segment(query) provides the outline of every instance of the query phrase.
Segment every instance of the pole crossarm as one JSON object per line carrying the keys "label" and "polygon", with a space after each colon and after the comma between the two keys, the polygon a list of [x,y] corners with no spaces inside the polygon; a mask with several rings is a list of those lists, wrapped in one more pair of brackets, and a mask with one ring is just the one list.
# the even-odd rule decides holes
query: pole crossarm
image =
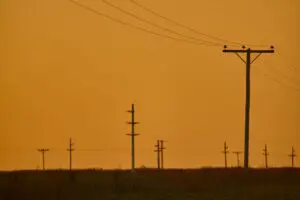
{"label": "pole crossarm", "polygon": [[245,53],[249,52],[254,53],[273,53],[276,52],[272,49],[268,50],[260,50],[244,49],[239,50],[229,49],[224,49],[223,52],[226,53]]}

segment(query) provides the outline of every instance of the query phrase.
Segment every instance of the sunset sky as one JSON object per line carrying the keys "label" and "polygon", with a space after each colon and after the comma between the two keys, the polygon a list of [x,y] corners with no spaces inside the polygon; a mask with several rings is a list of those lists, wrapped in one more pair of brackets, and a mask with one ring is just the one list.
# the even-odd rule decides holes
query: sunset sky
{"label": "sunset sky", "polygon": [[[130,168],[130,137],[125,135],[130,132],[130,127],[125,122],[130,120],[130,114],[125,112],[130,108],[132,103],[136,104],[136,118],[140,123],[135,130],[142,135],[136,137],[136,166],[156,167],[156,155],[153,151],[157,139],[166,140],[165,167],[175,168],[186,168],[224,165],[223,144],[226,140],[231,151],[243,151],[244,137],[245,65],[235,54],[224,54],[222,46],[206,46],[172,40],[138,30],[96,14],[67,0],[0,0],[0,95],[0,170],[25,169],[34,169],[41,166],[41,154],[37,152],[36,148],[49,148],[50,152],[46,152],[46,168],[68,168],[68,141],[71,136],[75,144],[74,161],[74,168]],[[204,33],[228,40],[249,44],[264,45],[263,49],[269,49],[270,44],[275,46],[275,54],[264,54],[252,65],[251,80],[250,166],[263,166],[262,148],[267,144],[270,152],[269,162],[270,166],[288,166],[292,163],[288,156],[293,145],[300,157],[300,66],[299,62],[300,4],[299,0],[212,0],[208,1],[190,0],[136,0],[141,4],[175,21]],[[168,22],[138,7],[129,0],[106,0],[125,10],[151,22],[189,37],[204,39],[208,38]],[[95,10],[138,27],[171,37],[180,38],[179,36],[142,22],[117,10],[100,0],[81,0],[79,2]],[[229,165],[236,165],[236,156],[230,153],[228,160]],[[103,149],[103,151],[82,151],[82,149]],[[239,48],[228,43],[222,42],[232,48]],[[295,165],[300,166],[299,158]]]}

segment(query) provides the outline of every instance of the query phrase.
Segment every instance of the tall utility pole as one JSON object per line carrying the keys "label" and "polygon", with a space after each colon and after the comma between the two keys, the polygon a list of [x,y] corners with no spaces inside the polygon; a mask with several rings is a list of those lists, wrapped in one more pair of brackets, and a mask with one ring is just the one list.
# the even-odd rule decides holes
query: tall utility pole
{"label": "tall utility pole", "polygon": [[44,171],[45,169],[45,153],[49,151],[49,149],[45,149],[44,148],[40,149],[37,149],[39,153],[40,152],[42,155],[42,165]]}
{"label": "tall utility pole", "polygon": [[268,158],[269,154],[268,149],[266,144],[265,147],[263,150],[263,154],[265,157],[265,167],[268,168]]}
{"label": "tall utility pole", "polygon": [[225,141],[224,144],[224,151],[221,152],[224,154],[225,158],[225,168],[227,168],[227,154],[229,153],[227,144],[226,143]]}
{"label": "tall utility pole", "polygon": [[[223,52],[226,53],[235,53],[246,65],[246,94],[245,115],[245,135],[244,156],[244,168],[248,169],[249,165],[249,138],[250,118],[250,73],[251,65],[261,54],[266,53],[274,53],[273,46],[269,47],[272,49],[268,50],[253,50],[249,48],[247,50],[243,45],[242,49],[232,50],[227,49],[227,47],[225,44]],[[257,54],[255,58],[251,60],[251,54],[253,54],[253,52]],[[242,58],[243,57],[239,54],[246,54],[246,60]]]}
{"label": "tall utility pole", "polygon": [[236,154],[237,160],[237,166],[239,169],[240,165],[240,162],[239,155],[244,152],[241,151],[235,151],[231,153]]}
{"label": "tall utility pole", "polygon": [[160,146],[160,140],[157,140],[157,144],[155,145],[156,149],[153,151],[157,153],[157,168],[160,169],[160,151],[161,153]]}
{"label": "tall utility pole", "polygon": [[69,148],[66,150],[69,151],[69,169],[71,172],[72,168],[72,152],[76,149],[73,148],[74,144],[72,141],[71,137],[69,140]]}
{"label": "tall utility pole", "polygon": [[164,154],[163,154],[165,149],[166,149],[164,146],[164,140],[160,140],[160,145],[161,159],[161,168],[164,169]]}
{"label": "tall utility pole", "polygon": [[132,152],[131,152],[132,170],[136,169],[135,168],[135,136],[137,136],[140,134],[135,133],[135,125],[140,123],[138,122],[136,122],[135,119],[135,108],[133,103],[132,106],[131,110],[127,111],[127,112],[131,113],[131,121],[126,123],[131,124],[131,133],[126,135],[131,136],[131,144]]}
{"label": "tall utility pole", "polygon": [[292,147],[292,153],[288,156],[291,157],[292,163],[292,167],[294,167],[294,160],[297,155],[296,154],[294,147]]}

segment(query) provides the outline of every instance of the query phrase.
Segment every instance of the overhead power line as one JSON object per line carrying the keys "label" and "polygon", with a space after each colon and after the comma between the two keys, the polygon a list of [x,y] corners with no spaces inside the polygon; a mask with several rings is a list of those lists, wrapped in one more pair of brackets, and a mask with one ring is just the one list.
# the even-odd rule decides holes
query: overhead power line
{"label": "overhead power line", "polygon": [[186,39],[193,40],[201,42],[203,42],[203,45],[221,46],[223,46],[222,43],[219,43],[213,42],[198,38],[186,35],[173,30],[162,26],[145,19],[138,16],[114,4],[105,0],[102,0],[102,2],[115,9],[123,13],[136,19],[152,26],[162,30],[169,33],[174,34],[178,36],[183,37]]}
{"label": "overhead power line", "polygon": [[264,73],[264,76],[268,77],[269,79],[280,84],[281,85],[287,88],[295,91],[300,92],[300,88],[294,87],[296,86],[289,85],[278,79],[274,77],[269,75],[270,74]]}
{"label": "overhead power line", "polygon": [[101,12],[86,5],[76,1],[72,0],[67,0],[77,6],[82,8],[97,15],[105,18],[122,25],[127,26],[134,29],[150,34],[175,41],[180,42],[197,45],[208,46],[205,44],[194,41],[178,38],[155,32],[132,24],[119,19],[111,16],[107,14]]}
{"label": "overhead power line", "polygon": [[183,24],[178,22],[174,20],[164,16],[153,10],[143,5],[137,1],[135,0],[130,0],[130,2],[144,10],[172,24],[177,26],[188,30],[192,32],[206,37],[220,42],[232,44],[230,45],[235,46],[240,46],[245,45],[248,47],[267,47],[270,45],[263,45],[249,44],[238,42],[233,41],[224,39],[208,34],[198,31],[200,30],[195,29]]}

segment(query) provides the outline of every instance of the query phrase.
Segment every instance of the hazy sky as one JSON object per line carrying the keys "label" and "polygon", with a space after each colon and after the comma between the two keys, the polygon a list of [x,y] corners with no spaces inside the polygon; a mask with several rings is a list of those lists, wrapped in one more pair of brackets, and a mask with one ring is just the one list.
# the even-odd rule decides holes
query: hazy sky
{"label": "hazy sky", "polygon": [[[41,162],[41,156],[35,149],[40,148],[48,148],[52,150],[46,154],[46,168],[68,168],[68,138],[72,136],[76,149],[103,149],[103,151],[86,152],[74,151],[74,167],[130,168],[130,138],[124,134],[130,133],[130,127],[125,122],[131,119],[125,111],[130,109],[131,103],[136,103],[136,119],[142,123],[135,128],[141,135],[136,138],[136,158],[137,166],[145,165],[155,167],[157,155],[153,152],[156,139],[166,139],[165,167],[174,167],[223,166],[222,143],[226,140],[231,150],[243,150],[244,142],[244,122],[245,66],[239,58],[233,54],[222,54],[222,46],[210,47],[174,41],[149,34],[109,20],[73,4],[66,0],[1,0],[0,5],[0,21],[1,25],[0,38],[0,82],[1,89],[0,108],[0,170],[36,168]],[[300,29],[300,4],[298,0],[212,0],[208,1],[190,0],[166,0],[162,1],[139,0],[140,3],[170,18],[206,33],[229,40],[252,44],[275,45],[276,54],[262,55],[252,66],[252,76],[250,146],[250,164],[254,166],[263,166],[262,149],[267,142],[270,153],[270,165],[282,166],[291,165],[289,154],[293,145],[300,156],[300,65],[296,60],[300,55],[298,50]],[[116,10],[99,0],[81,0],[80,2],[94,9],[148,30],[174,37],[180,37],[139,21]],[[161,26],[189,36],[206,39],[202,36],[176,26],[150,14],[131,3],[130,0],[107,0],[122,8]],[[229,157],[229,165],[236,165],[236,158],[232,153]]]}

